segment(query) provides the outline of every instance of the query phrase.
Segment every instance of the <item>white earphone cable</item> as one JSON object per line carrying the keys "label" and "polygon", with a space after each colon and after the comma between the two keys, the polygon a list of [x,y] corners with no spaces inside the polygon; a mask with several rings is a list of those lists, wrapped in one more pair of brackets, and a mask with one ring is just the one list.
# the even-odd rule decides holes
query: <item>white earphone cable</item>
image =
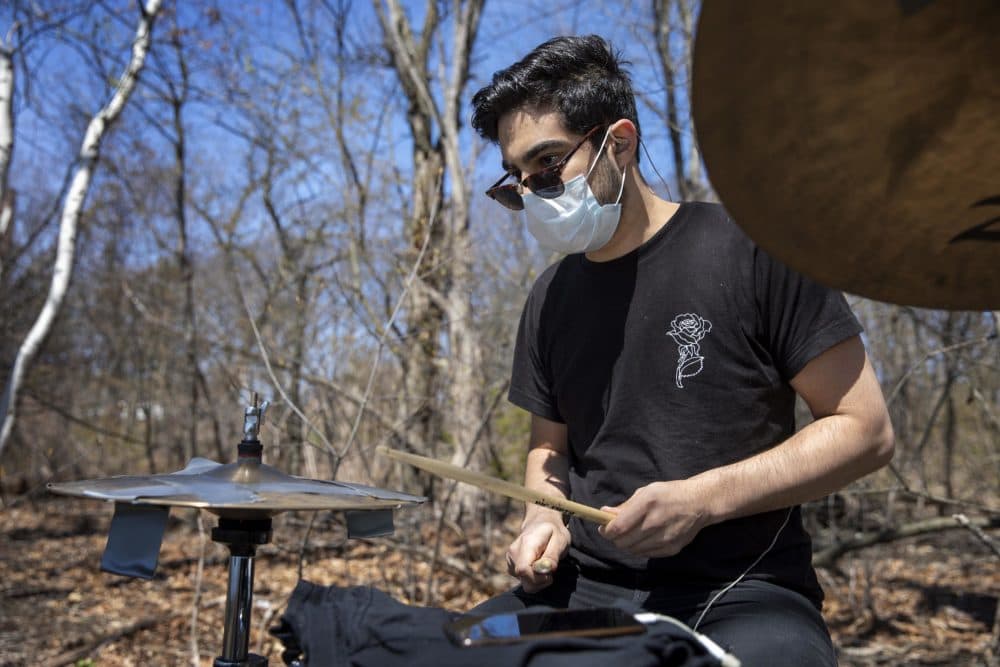
{"label": "white earphone cable", "polygon": [[707,613],[717,600],[741,581],[770,551],[775,545],[781,533],[789,521],[794,507],[789,507],[784,519],[774,536],[769,546],[734,580],[715,595],[708,603],[691,629],[696,631]]}

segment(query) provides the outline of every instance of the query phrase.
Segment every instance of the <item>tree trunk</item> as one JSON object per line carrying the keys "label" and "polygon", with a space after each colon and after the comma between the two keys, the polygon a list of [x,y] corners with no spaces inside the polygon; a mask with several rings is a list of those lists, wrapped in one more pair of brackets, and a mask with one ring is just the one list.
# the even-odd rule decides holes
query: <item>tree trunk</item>
{"label": "tree trunk", "polygon": [[187,387],[186,436],[185,460],[198,456],[199,380],[194,291],[194,271],[188,246],[187,196],[186,175],[186,134],[183,119],[183,113],[189,88],[187,66],[180,43],[180,31],[175,29],[172,33],[171,41],[178,61],[180,75],[179,90],[172,86],[170,100],[174,133],[175,182],[174,187],[174,214],[177,230],[176,258],[184,295],[182,328],[184,333],[184,347],[187,366],[186,379]]}
{"label": "tree trunk", "polygon": [[[428,90],[428,57],[431,40],[437,30],[439,17],[434,0],[426,2],[423,32],[419,41],[415,38],[402,8],[396,0],[387,0],[385,9],[379,0],[374,1],[383,29],[386,47],[408,101],[407,118],[413,143],[412,154],[413,163],[412,200],[407,226],[410,249],[404,255],[405,266],[421,261],[416,273],[418,286],[408,294],[406,332],[401,359],[404,386],[403,417],[417,440],[430,448],[425,454],[436,456],[438,445],[442,439],[442,415],[440,407],[440,343],[446,324],[442,304],[432,298],[433,293],[441,293],[448,281],[451,267],[444,255],[446,236],[441,214],[444,188],[444,160],[439,143],[432,142],[432,132],[437,110]],[[433,479],[420,475],[424,480],[422,492],[429,495],[433,488]]]}
{"label": "tree trunk", "polygon": [[62,212],[55,265],[48,295],[41,312],[18,350],[0,405],[0,457],[14,429],[19,390],[42,344],[47,337],[60,310],[72,275],[77,229],[83,206],[99,157],[100,146],[110,126],[119,116],[135,87],[149,48],[153,23],[160,8],[160,0],[149,0],[142,12],[133,46],[131,59],[110,102],[92,118],[87,128],[78,158],[79,164],[71,181]]}
{"label": "tree trunk", "polygon": [[14,126],[13,103],[14,83],[13,50],[0,44],[0,285],[5,272],[5,262],[11,237],[11,231],[14,212],[14,200],[13,193],[9,186],[9,171],[13,153],[14,141]]}
{"label": "tree trunk", "polygon": [[[483,413],[482,389],[477,381],[481,344],[472,318],[473,254],[469,234],[469,209],[465,171],[459,148],[460,104],[469,73],[469,58],[482,11],[483,0],[454,1],[449,12],[453,25],[448,74],[440,104],[432,95],[430,85],[432,78],[428,60],[431,44],[440,28],[437,2],[429,0],[425,7],[424,22],[419,40],[414,35],[398,0],[386,0],[386,8],[376,1],[387,48],[409,103],[408,117],[414,144],[414,199],[410,225],[414,248],[420,246],[431,233],[422,281],[411,302],[410,325],[413,352],[406,361],[408,395],[420,402],[415,415],[422,440],[430,445],[430,455],[437,456],[436,446],[442,425],[454,445],[450,458],[454,463],[481,469],[481,461],[474,453]],[[453,498],[458,509],[471,509],[481,494],[461,484]],[[449,355],[442,357],[438,346],[443,335],[447,338]],[[447,211],[443,206],[445,176],[449,182]],[[436,222],[427,218],[433,210],[444,211]],[[436,125],[440,138],[431,144],[432,130]],[[447,382],[442,393],[439,378]]]}

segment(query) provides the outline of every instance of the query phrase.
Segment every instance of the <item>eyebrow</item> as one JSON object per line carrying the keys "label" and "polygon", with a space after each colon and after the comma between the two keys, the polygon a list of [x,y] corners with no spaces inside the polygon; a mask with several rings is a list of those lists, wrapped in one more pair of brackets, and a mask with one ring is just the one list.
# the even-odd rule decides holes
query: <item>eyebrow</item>
{"label": "eyebrow", "polygon": [[[521,159],[522,162],[529,163],[540,154],[549,150],[556,148],[563,148],[567,150],[573,143],[569,141],[560,139],[548,139],[537,143],[526,152]],[[516,169],[514,165],[503,158],[501,165],[504,170],[509,173],[513,173]]]}

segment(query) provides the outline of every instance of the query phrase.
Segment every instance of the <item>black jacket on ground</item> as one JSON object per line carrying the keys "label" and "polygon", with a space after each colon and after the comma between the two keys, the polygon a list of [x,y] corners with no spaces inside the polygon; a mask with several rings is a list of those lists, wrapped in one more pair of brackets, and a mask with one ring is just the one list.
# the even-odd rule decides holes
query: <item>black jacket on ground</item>
{"label": "black jacket on ground", "polygon": [[300,581],[293,592],[279,626],[271,630],[287,647],[282,656],[287,665],[303,654],[309,667],[468,667],[513,667],[517,666],[548,667],[715,667],[719,664],[691,635],[668,623],[651,624],[645,634],[603,638],[555,638],[525,641],[513,644],[465,648],[451,642],[441,628],[462,615],[439,608],[405,605],[373,587],[326,587]]}

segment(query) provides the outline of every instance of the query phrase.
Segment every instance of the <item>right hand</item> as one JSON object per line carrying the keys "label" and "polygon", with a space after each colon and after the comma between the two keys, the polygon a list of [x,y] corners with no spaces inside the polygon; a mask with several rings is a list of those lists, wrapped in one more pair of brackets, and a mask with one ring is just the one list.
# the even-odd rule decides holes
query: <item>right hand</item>
{"label": "right hand", "polygon": [[[529,517],[524,521],[520,535],[512,543],[507,552],[506,560],[509,574],[518,578],[524,590],[529,593],[534,593],[550,585],[559,562],[570,544],[570,533],[563,523],[561,514],[549,510],[544,513]],[[554,566],[547,572],[537,572],[533,565],[542,558],[549,559]]]}

